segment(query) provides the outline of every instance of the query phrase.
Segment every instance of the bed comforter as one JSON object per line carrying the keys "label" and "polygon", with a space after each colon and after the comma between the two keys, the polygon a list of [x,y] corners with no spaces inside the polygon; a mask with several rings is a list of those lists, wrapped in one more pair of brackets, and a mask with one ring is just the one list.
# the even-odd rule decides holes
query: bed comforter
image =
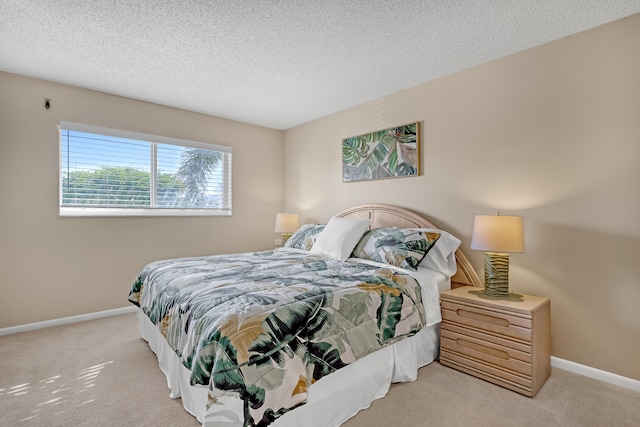
{"label": "bed comforter", "polygon": [[135,281],[129,295],[129,301],[138,306],[160,330],[185,367],[190,370],[190,384],[208,387],[208,408],[221,397],[229,394],[237,396],[244,402],[244,426],[266,426],[281,415],[306,402],[308,386],[321,378],[379,349],[418,332],[426,324],[420,286],[412,276],[393,270],[358,262],[343,262],[325,258],[309,256],[308,252],[282,249],[273,251],[158,261],[146,266]]}

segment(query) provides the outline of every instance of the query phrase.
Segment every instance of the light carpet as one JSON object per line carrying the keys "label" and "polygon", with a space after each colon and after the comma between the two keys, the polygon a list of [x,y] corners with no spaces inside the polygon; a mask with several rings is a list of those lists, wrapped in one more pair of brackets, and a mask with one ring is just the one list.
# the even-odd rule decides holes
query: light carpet
{"label": "light carpet", "polygon": [[[180,399],[170,399],[165,377],[158,367],[156,356],[138,333],[136,314],[127,314],[107,318],[4,336],[0,336],[0,426],[138,426],[157,425],[194,427],[199,425],[196,419],[183,410]],[[412,383],[394,384],[385,398],[374,402],[370,408],[359,413],[346,423],[344,427],[407,426],[640,426],[640,393],[554,368],[550,378],[535,398],[531,399],[433,362],[420,370],[418,380]]]}

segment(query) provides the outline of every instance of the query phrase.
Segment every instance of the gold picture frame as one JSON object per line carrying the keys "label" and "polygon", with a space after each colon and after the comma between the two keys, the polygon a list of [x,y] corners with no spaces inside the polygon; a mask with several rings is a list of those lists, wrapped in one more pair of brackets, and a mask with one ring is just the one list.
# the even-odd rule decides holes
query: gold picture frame
{"label": "gold picture frame", "polygon": [[418,176],[420,172],[420,122],[416,122],[344,139],[342,139],[342,166],[343,182],[352,182],[403,177]]}

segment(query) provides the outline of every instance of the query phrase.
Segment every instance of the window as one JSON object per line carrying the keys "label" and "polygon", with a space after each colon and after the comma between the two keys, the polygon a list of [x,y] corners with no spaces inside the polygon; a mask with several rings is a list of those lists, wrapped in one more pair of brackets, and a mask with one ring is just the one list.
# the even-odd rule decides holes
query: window
{"label": "window", "polygon": [[222,146],[65,122],[60,122],[60,216],[144,216],[167,215],[231,215],[231,148]]}

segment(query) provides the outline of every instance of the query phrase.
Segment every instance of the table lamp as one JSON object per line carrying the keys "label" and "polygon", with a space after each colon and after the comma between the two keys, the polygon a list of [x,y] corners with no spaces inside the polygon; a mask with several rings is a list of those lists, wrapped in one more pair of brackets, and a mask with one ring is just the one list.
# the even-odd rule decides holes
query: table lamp
{"label": "table lamp", "polygon": [[274,232],[278,232],[282,233],[282,243],[283,247],[286,242],[299,227],[299,214],[283,213],[277,213],[276,218],[275,224],[275,228]]}
{"label": "table lamp", "polygon": [[475,216],[471,245],[471,249],[488,251],[484,255],[484,273],[485,287],[484,294],[492,296],[506,296],[510,293],[508,284],[509,276],[509,256],[506,252],[524,252],[524,243],[522,217],[518,216],[504,216],[497,212],[496,216],[481,215]]}

